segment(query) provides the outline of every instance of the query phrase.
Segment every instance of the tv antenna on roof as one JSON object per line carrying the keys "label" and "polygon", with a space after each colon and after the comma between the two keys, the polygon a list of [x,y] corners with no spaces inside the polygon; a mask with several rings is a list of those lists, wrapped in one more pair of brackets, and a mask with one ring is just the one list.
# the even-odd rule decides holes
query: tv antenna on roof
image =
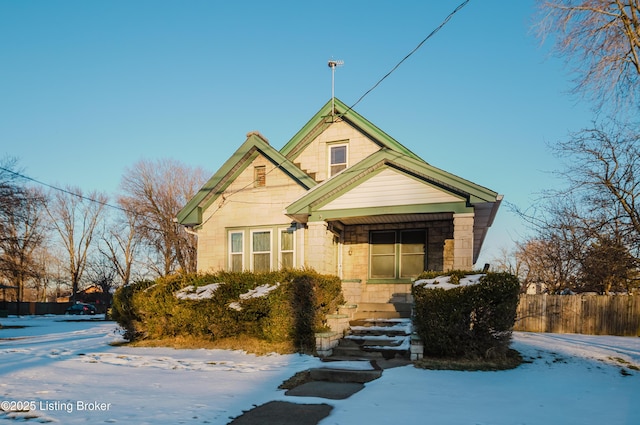
{"label": "tv antenna on roof", "polygon": [[331,59],[328,61],[328,65],[331,69],[332,73],[332,106],[331,111],[332,117],[335,117],[335,68],[344,64],[344,60],[335,60]]}

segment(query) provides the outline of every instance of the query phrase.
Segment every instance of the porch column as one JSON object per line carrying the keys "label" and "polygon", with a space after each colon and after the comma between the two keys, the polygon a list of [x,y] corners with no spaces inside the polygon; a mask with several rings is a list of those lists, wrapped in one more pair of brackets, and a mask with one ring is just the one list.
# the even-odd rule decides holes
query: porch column
{"label": "porch column", "polygon": [[471,270],[473,266],[473,239],[474,213],[461,213],[453,215],[454,233],[454,248],[453,246],[454,255],[453,268],[459,270]]}
{"label": "porch column", "polygon": [[305,248],[306,260],[305,264],[320,273],[336,273],[330,267],[332,262],[331,243],[332,239],[331,234],[327,229],[327,223],[323,221],[318,222],[311,222],[307,223],[307,245]]}

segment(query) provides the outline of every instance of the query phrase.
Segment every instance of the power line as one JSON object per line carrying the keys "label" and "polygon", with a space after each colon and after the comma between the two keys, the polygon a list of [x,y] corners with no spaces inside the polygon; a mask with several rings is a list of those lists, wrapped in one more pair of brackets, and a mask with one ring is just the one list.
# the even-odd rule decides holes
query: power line
{"label": "power line", "polygon": [[429,34],[409,53],[401,60],[386,74],[379,80],[368,90],[352,105],[343,113],[345,114],[351,110],[360,102],[371,92],[375,89],[401,65],[405,61],[417,51],[428,40],[432,37],[444,27],[452,18],[455,14],[468,4],[470,0],[465,0],[459,5],[446,17],[442,23]]}
{"label": "power line", "polygon": [[107,202],[91,198],[50,184],[41,181],[23,174],[14,171],[0,166],[0,170],[4,171],[18,177],[63,193],[80,198],[80,199],[99,204],[103,205],[103,206],[119,210],[125,212],[138,214],[134,211],[128,210],[119,206],[114,205]]}

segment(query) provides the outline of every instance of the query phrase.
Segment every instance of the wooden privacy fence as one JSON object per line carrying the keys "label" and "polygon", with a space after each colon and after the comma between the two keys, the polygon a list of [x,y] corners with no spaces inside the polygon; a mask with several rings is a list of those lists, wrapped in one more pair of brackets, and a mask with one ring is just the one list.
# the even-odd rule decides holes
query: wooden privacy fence
{"label": "wooden privacy fence", "polygon": [[572,333],[600,335],[640,336],[640,296],[571,295],[531,295],[525,294],[520,296],[514,330],[519,331],[559,333]]}

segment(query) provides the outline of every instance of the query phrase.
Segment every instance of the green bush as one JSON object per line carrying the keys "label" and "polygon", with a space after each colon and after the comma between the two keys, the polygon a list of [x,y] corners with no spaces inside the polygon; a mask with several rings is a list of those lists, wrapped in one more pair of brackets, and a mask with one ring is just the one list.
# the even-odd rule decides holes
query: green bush
{"label": "green bush", "polygon": [[[415,303],[415,315],[414,322],[418,335],[423,339],[425,355],[439,357],[496,358],[506,356],[516,315],[520,287],[517,277],[507,273],[488,273],[481,278],[479,283],[445,290],[441,288],[427,288],[419,284],[414,285],[413,292]],[[476,273],[455,271],[450,283],[457,284],[463,276]],[[431,278],[436,276],[425,275],[421,278]]]}
{"label": "green bush", "polygon": [[[118,290],[114,297],[112,316],[125,330],[125,336],[128,340],[157,339],[180,336],[192,336],[212,340],[234,336],[248,336],[272,342],[291,341],[300,352],[312,352],[315,348],[315,332],[326,324],[326,315],[334,312],[344,301],[341,291],[341,281],[336,276],[322,275],[311,270],[286,270],[266,273],[230,273],[176,275],[151,282],[147,281],[133,284]],[[180,290],[189,287],[199,288],[214,283],[220,284],[210,298],[198,300],[178,299],[175,294]],[[240,295],[264,285],[272,287],[278,283],[276,288],[263,297],[240,299]],[[240,309],[229,307],[233,303],[239,303]]]}

